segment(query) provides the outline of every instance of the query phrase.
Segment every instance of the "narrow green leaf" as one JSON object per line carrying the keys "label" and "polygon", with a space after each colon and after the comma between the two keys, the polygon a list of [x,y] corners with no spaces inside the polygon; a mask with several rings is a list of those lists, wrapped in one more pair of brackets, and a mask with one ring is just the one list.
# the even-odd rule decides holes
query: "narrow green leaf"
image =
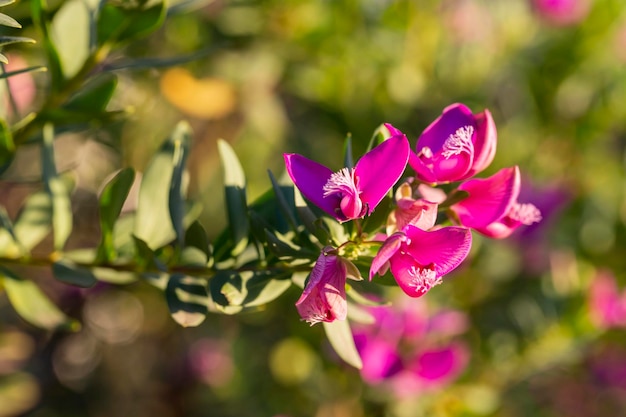
{"label": "narrow green leaf", "polygon": [[14,232],[19,242],[26,250],[30,251],[50,233],[52,226],[52,202],[49,193],[43,191],[34,193],[28,197],[14,225]]}
{"label": "narrow green leaf", "polygon": [[351,330],[347,320],[338,320],[330,323],[323,322],[323,326],[329,341],[335,351],[345,362],[358,369],[361,369],[363,365],[361,358],[356,348]]}
{"label": "narrow green leaf", "polygon": [[47,60],[47,66],[50,72],[51,80],[51,86],[53,91],[59,91],[65,82],[64,75],[60,58],[56,48],[50,37],[49,32],[47,16],[47,5],[45,0],[33,0],[30,2],[31,6],[31,15],[35,26],[41,31],[43,40],[42,42]]}
{"label": "narrow green leaf", "polygon": [[227,142],[223,140],[218,140],[218,149],[222,163],[224,177],[226,204],[228,220],[232,238],[235,246],[231,253],[236,256],[242,253],[248,243],[250,226],[247,213],[246,186],[246,181],[242,166],[233,150]]}
{"label": "narrow green leaf", "polygon": [[5,121],[2,119],[0,119],[0,174],[6,170],[10,164],[13,158],[15,151],[15,146],[11,132]]}
{"label": "narrow green leaf", "polygon": [[71,78],[78,72],[90,55],[90,29],[91,13],[88,6],[84,0],[70,0],[64,2],[57,12],[54,15],[50,24],[50,33],[62,64],[65,77]]}
{"label": "narrow green leaf", "polygon": [[100,223],[102,236],[98,252],[99,258],[110,261],[114,259],[116,254],[114,245],[113,234],[115,224],[121,212],[123,205],[134,182],[135,174],[133,168],[125,168],[116,174],[116,176],[108,182],[101,193],[99,201],[100,215]]}
{"label": "narrow green leaf", "polygon": [[76,321],[67,317],[64,313],[60,311],[40,289],[37,285],[30,281],[23,280],[8,270],[4,269],[0,269],[0,278],[11,304],[15,310],[24,320],[33,325],[42,328],[50,330],[60,329],[77,330],[80,328],[80,324]]}
{"label": "narrow green leaf", "polygon": [[54,235],[54,249],[61,250],[71,233],[73,224],[73,218],[70,197],[70,184],[58,176],[55,164],[53,143],[54,139],[54,127],[49,123],[44,126],[42,152],[43,178],[47,191],[50,196],[52,204],[52,224]]}
{"label": "narrow green leaf", "polygon": [[184,122],[179,122],[172,134],[171,140],[174,146],[172,179],[170,184],[168,200],[170,219],[177,237],[178,245],[182,247],[185,241],[184,219],[185,211],[185,201],[186,191],[183,183],[187,157],[189,152],[191,140],[191,129],[188,123]]}
{"label": "narrow green leaf", "polygon": [[93,273],[87,269],[78,266],[71,261],[67,260],[61,260],[54,263],[52,267],[52,271],[56,279],[64,283],[86,288],[92,287],[97,281],[97,280]]}
{"label": "narrow green leaf", "polygon": [[33,67],[29,67],[18,70],[7,72],[0,74],[0,79],[4,79],[7,78],[24,73],[31,72],[44,72],[48,69],[44,66],[31,66]]}
{"label": "narrow green leaf", "polygon": [[307,230],[317,238],[320,243],[325,246],[330,243],[330,234],[328,229],[323,227],[323,225],[309,207],[298,189],[294,185],[294,193],[296,210],[299,217]]}
{"label": "narrow green leaf", "polygon": [[176,234],[171,221],[169,206],[169,197],[172,178],[178,152],[177,138],[173,135],[165,141],[149,164],[143,176],[140,186],[134,233],[137,237],[146,242],[150,248],[156,249],[168,243]]}
{"label": "narrow green leaf", "polygon": [[250,307],[264,305],[274,300],[284,293],[292,284],[290,277],[290,273],[285,273],[281,275],[275,275],[259,271],[251,278],[246,283],[247,294],[242,304],[245,307]]}
{"label": "narrow green leaf", "polygon": [[35,40],[25,37],[4,36],[0,36],[0,47],[2,47],[10,44],[21,43],[35,43]]}
{"label": "narrow green leaf", "polygon": [[169,58],[136,58],[130,59],[121,57],[121,59],[107,64],[103,67],[103,71],[136,70],[144,70],[148,69],[152,70],[156,68],[165,68],[182,65],[183,64],[196,61],[201,58],[204,58],[213,54],[220,49],[217,47],[213,46],[185,55],[179,55]]}
{"label": "narrow green leaf", "polygon": [[302,248],[298,246],[292,242],[284,236],[281,236],[278,232],[274,233],[267,229],[265,231],[266,238],[269,248],[274,254],[280,258],[289,257],[297,259],[302,257],[304,254]]}
{"label": "narrow green leaf", "polygon": [[182,274],[174,274],[169,279],[167,286],[165,290],[165,294],[170,313],[175,321],[184,327],[195,327],[202,323],[205,319],[208,312],[208,293],[205,280],[201,278],[193,277]]}
{"label": "narrow green leaf", "polygon": [[294,200],[288,201],[286,196],[282,190],[286,187],[281,187],[276,179],[273,175],[271,171],[268,171],[275,197],[276,200],[281,213],[287,220],[292,230],[295,232],[297,231],[297,222],[294,215],[295,205]]}
{"label": "narrow green leaf", "polygon": [[165,2],[160,1],[156,2],[136,2],[137,7],[128,7],[127,5],[107,3],[100,9],[97,24],[97,38],[100,45],[107,43],[123,42],[146,35],[155,30],[163,23],[166,12]]}
{"label": "narrow green leaf", "polygon": [[98,281],[121,285],[124,284],[128,284],[138,281],[138,276],[133,272],[125,271],[121,271],[109,268],[100,267],[96,267],[91,269],[92,272]]}
{"label": "narrow green leaf", "polygon": [[113,74],[103,74],[90,81],[80,89],[80,91],[69,100],[64,106],[64,108],[72,111],[90,114],[97,114],[104,111],[112,96],[117,86],[117,77]]}
{"label": "narrow green leaf", "polygon": [[157,262],[156,255],[153,250],[149,247],[147,243],[141,239],[133,235],[132,237],[135,247],[135,261],[141,268],[145,269],[156,268],[157,266]]}
{"label": "narrow green leaf", "polygon": [[21,24],[11,17],[5,14],[1,13],[0,14],[0,25],[16,28],[22,28]]}

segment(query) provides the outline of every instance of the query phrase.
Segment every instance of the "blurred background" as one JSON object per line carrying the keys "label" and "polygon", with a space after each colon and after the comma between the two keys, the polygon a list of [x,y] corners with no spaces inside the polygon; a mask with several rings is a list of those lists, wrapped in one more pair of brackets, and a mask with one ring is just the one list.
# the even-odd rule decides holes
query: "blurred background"
{"label": "blurred background", "polygon": [[[161,291],[142,282],[124,286],[101,284],[87,290],[63,286],[42,269],[27,271],[68,314],[82,321],[82,330],[72,333],[40,331],[21,321],[0,293],[0,416],[58,417],[89,416],[177,417],[260,416],[292,417],[439,416],[626,416],[626,208],[624,172],[626,141],[626,4],[621,0],[255,0],[174,2],[161,30],[114,53],[106,64],[120,79],[110,107],[130,110],[130,119],[93,132],[67,134],[58,141],[59,168],[76,172],[77,188],[72,200],[75,222],[70,249],[98,245],[97,195],[105,179],[122,166],[143,170],[151,156],[179,120],[188,119],[195,133],[189,164],[189,198],[202,203],[201,222],[213,239],[225,225],[222,184],[216,141],[221,137],[232,144],[247,173],[249,200],[269,189],[267,170],[283,175],[282,152],[299,152],[334,169],[341,168],[343,139],[351,133],[356,155],[362,154],[375,128],[387,121],[406,133],[413,146],[421,131],[448,105],[460,101],[476,112],[489,108],[498,127],[497,157],[482,177],[517,164],[524,174],[523,200],[541,208],[545,220],[501,242],[475,236],[472,252],[465,264],[422,299],[410,300],[390,292],[397,302],[380,315],[379,325],[355,329],[355,338],[367,365],[361,373],[340,361],[326,342],[323,328],[300,322],[294,306],[300,291],[294,287],[260,313],[232,316],[210,315],[200,327],[184,330],[171,319]],[[13,217],[39,177],[26,148],[0,184],[0,199]],[[38,107],[38,94],[46,87],[46,73],[11,77],[19,112]],[[135,69],[133,59],[193,57],[176,66]],[[36,47],[7,51],[12,65],[42,63]],[[22,0],[10,14],[25,24],[24,35],[38,38],[28,27],[28,1]],[[392,366],[374,369],[393,350]],[[5,118],[16,111],[4,103]]]}

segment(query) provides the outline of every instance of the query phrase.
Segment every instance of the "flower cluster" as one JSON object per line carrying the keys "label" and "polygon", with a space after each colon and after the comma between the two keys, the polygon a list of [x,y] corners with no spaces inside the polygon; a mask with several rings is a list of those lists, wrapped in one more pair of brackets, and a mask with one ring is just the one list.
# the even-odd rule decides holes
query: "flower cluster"
{"label": "flower cluster", "polygon": [[[345,284],[348,276],[360,279],[359,270],[351,261],[368,261],[370,282],[377,275],[384,275],[389,271],[401,289],[410,297],[420,297],[442,281],[442,277],[459,266],[469,253],[472,239],[471,229],[491,238],[505,238],[521,226],[539,221],[542,215],[534,205],[518,201],[520,190],[520,173],[518,167],[504,168],[489,178],[473,178],[489,166],[495,155],[497,140],[495,123],[488,109],[476,114],[463,104],[454,104],[444,109],[443,114],[422,132],[413,151],[408,139],[400,130],[389,124],[384,125],[385,134],[382,141],[359,159],[355,165],[342,168],[336,172],[299,154],[284,154],[288,174],[304,197],[340,223],[355,222],[354,232],[347,241],[335,241],[321,251],[302,294],[296,305],[302,318],[312,324],[345,319],[347,312]],[[373,232],[365,233],[361,227],[361,219],[370,216],[397,183],[394,205],[382,205],[381,210],[387,210],[385,223]],[[439,211],[445,211],[446,219],[444,223],[437,224]],[[439,185],[457,186],[447,193]],[[371,247],[379,248],[374,254],[367,253]]]}
{"label": "flower cluster", "polygon": [[433,312],[424,302],[410,303],[402,300],[392,306],[369,307],[368,312],[374,316],[376,323],[356,325],[353,330],[355,344],[363,360],[364,365],[360,372],[364,380],[369,384],[389,389],[397,397],[403,397],[443,387],[454,380],[466,367],[469,357],[469,349],[456,338],[468,329],[468,320],[464,313],[454,310],[444,309]]}

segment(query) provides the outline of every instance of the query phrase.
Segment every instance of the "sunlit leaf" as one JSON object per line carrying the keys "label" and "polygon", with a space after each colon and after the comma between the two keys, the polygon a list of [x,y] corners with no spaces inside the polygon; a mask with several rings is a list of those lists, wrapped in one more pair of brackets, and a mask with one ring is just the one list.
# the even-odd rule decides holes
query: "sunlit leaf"
{"label": "sunlit leaf", "polygon": [[358,369],[361,369],[363,365],[361,358],[356,348],[351,330],[347,320],[337,320],[331,323],[323,322],[323,326],[329,341],[336,353],[347,363]]}
{"label": "sunlit leaf", "polygon": [[71,185],[58,176],[55,164],[53,141],[54,141],[54,130],[51,124],[47,124],[44,128],[42,152],[43,177],[46,190],[50,195],[52,206],[52,224],[54,235],[54,247],[58,250],[62,249],[71,233],[73,219],[70,198]]}
{"label": "sunlit leaf", "polygon": [[152,159],[143,175],[139,192],[134,233],[137,237],[146,242],[148,246],[155,249],[166,244],[172,239],[176,237],[176,233],[172,224],[169,207],[170,191],[173,173],[175,168],[180,150],[180,140],[176,132],[166,140]]}
{"label": "sunlit leaf", "polygon": [[99,203],[100,212],[101,240],[99,251],[99,255],[102,259],[111,260],[115,258],[115,250],[113,236],[113,232],[115,224],[121,212],[124,203],[132,186],[135,176],[133,168],[127,168],[120,171],[104,188],[100,196]]}
{"label": "sunlit leaf", "polygon": [[242,253],[248,243],[249,236],[249,220],[247,214],[246,187],[246,181],[244,172],[242,166],[233,150],[227,142],[220,140],[218,142],[218,149],[222,163],[224,175],[225,192],[228,220],[232,238],[235,245],[231,255],[236,256]]}
{"label": "sunlit leaf", "polygon": [[65,77],[70,78],[78,72],[90,55],[90,30],[91,12],[84,0],[70,0],[64,2],[62,6],[55,14],[50,25],[50,34],[58,52],[59,57],[61,61]]}
{"label": "sunlit leaf", "polygon": [[185,234],[185,244],[186,248],[192,247],[197,249],[201,251],[205,254],[206,259],[205,263],[211,258],[212,254],[208,238],[206,232],[202,226],[198,221],[194,221],[188,228]]}
{"label": "sunlit leaf", "polygon": [[22,280],[10,271],[0,268],[0,279],[3,285],[9,300],[16,311],[24,320],[35,326],[46,329],[52,330],[61,328],[65,329],[76,330],[80,327],[79,323],[74,320],[69,318],[55,306],[45,294],[40,289],[37,285],[30,281]]}
{"label": "sunlit leaf", "polygon": [[190,147],[191,137],[191,129],[188,123],[184,122],[179,122],[175,129],[170,140],[172,141],[174,146],[172,178],[170,184],[168,202],[170,218],[176,234],[179,246],[183,246],[185,239],[184,221],[185,209],[185,201],[186,191],[183,182],[186,163]]}
{"label": "sunlit leaf", "polygon": [[27,250],[31,250],[49,234],[52,228],[52,203],[49,193],[42,191],[30,195],[27,199],[14,225],[14,229],[15,235],[22,246]]}
{"label": "sunlit leaf", "polygon": [[3,13],[0,13],[0,25],[16,28],[22,28],[21,24],[11,17]]}
{"label": "sunlit leaf", "polygon": [[6,36],[0,36],[0,47],[2,47],[10,44],[21,43],[35,43],[35,40],[26,37]]}
{"label": "sunlit leaf", "polygon": [[24,73],[33,72],[43,72],[47,71],[47,68],[43,66],[30,66],[32,67],[23,68],[23,69],[6,72],[0,74],[0,79],[4,79],[7,78]]}
{"label": "sunlit leaf", "polygon": [[133,272],[111,269],[112,268],[96,267],[91,269],[92,273],[96,277],[98,281],[106,282],[114,284],[127,284],[132,283],[138,280],[138,276]]}
{"label": "sunlit leaf", "polygon": [[176,322],[185,327],[195,327],[202,323],[205,319],[208,312],[208,293],[205,280],[201,278],[193,277],[181,274],[174,274],[169,279],[165,292],[166,298],[170,313]]}
{"label": "sunlit leaf", "polygon": [[64,283],[86,288],[92,287],[98,281],[92,272],[85,268],[80,267],[68,260],[61,260],[54,263],[52,267],[52,271],[56,279]]}

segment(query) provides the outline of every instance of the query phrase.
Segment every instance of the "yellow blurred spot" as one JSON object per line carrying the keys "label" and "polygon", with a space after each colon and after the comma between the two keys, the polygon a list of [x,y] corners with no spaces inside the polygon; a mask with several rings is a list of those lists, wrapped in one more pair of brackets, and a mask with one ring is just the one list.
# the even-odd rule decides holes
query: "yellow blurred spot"
{"label": "yellow blurred spot", "polygon": [[191,116],[203,119],[219,119],[234,111],[236,104],[236,95],[233,87],[228,81],[212,78],[196,79],[191,73],[182,68],[173,68],[165,72],[160,81],[161,92],[166,98],[171,103],[181,111]]}
{"label": "yellow blurred spot", "polygon": [[305,343],[295,338],[291,338],[283,340],[274,346],[270,354],[270,359],[269,363],[271,371],[276,380],[287,385],[292,385],[300,383],[307,379],[312,372],[315,360],[315,355]]}

